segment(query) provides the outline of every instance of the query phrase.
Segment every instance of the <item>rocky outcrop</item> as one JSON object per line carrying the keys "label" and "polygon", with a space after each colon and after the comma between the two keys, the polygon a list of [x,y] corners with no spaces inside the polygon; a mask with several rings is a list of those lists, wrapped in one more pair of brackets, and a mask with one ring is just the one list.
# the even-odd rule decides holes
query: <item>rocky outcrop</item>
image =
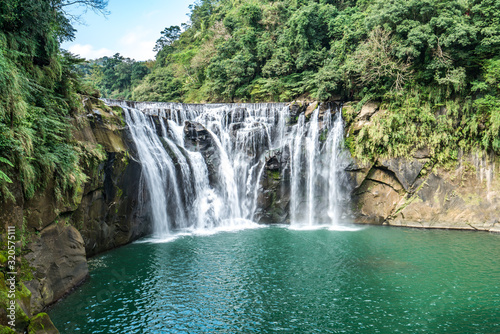
{"label": "rocky outcrop", "polygon": [[[16,181],[8,188],[16,200],[0,202],[0,217],[4,230],[9,226],[15,226],[18,231],[22,232],[22,242],[18,242],[17,247],[22,254],[18,265],[20,290],[16,302],[17,332],[23,332],[29,329],[31,333],[57,333],[47,315],[41,316],[35,315],[60,298],[82,282],[88,276],[87,257],[123,245],[150,233],[151,229],[146,210],[142,210],[139,199],[142,195],[141,176],[141,167],[136,157],[136,150],[123,120],[121,108],[109,108],[99,100],[85,100],[85,113],[76,116],[70,120],[73,124],[73,137],[86,152],[91,152],[83,163],[87,180],[75,195],[63,193],[56,197],[54,178],[49,177],[46,186],[29,200],[25,200],[20,182]],[[3,318],[0,311],[0,324],[8,324]],[[8,327],[0,327],[2,331]]]}
{"label": "rocky outcrop", "polygon": [[255,220],[261,223],[268,224],[285,223],[289,222],[290,187],[289,176],[288,169],[287,171],[289,151],[281,148],[280,150],[270,151],[266,154],[264,170],[261,176],[260,182],[260,186],[257,199],[257,208],[255,214]]}
{"label": "rocky outcrop", "polygon": [[380,224],[415,227],[478,230],[500,232],[499,214],[500,208],[500,165],[498,157],[492,154],[471,153],[460,157],[455,166],[445,168],[432,166],[427,158],[421,159],[416,157],[409,159],[400,158],[379,160],[368,169],[367,175],[360,174],[361,168],[348,170],[354,190],[352,198],[354,219],[357,223]]}
{"label": "rocky outcrop", "polygon": [[[478,152],[463,154],[457,158],[455,165],[443,166],[435,166],[429,149],[424,147],[415,151],[411,157],[401,158],[377,158],[375,162],[369,163],[353,160],[347,169],[352,187],[352,212],[355,222],[362,223],[431,228],[443,228],[494,231],[500,231],[499,215],[500,209],[500,168],[499,157],[492,153]],[[370,125],[374,115],[381,117],[386,111],[380,109],[380,104],[375,102],[366,103],[361,109],[355,109],[355,103],[346,103],[343,112],[350,124],[346,132],[352,136],[356,136],[362,128]]]}
{"label": "rocky outcrop", "polygon": [[59,332],[55,327],[48,315],[45,313],[41,313],[33,318],[32,318],[28,328],[28,332],[29,334],[33,333],[40,334],[59,334]]}
{"label": "rocky outcrop", "polygon": [[24,257],[36,270],[34,279],[24,283],[32,293],[31,306],[32,313],[38,313],[47,305],[60,298],[86,278],[88,274],[88,270],[84,242],[83,238],[76,228],[70,225],[67,225],[67,221],[62,220],[57,223],[49,226],[42,231],[39,238],[29,245],[31,252]]}
{"label": "rocky outcrop", "polygon": [[128,243],[150,233],[151,229],[146,212],[142,207],[139,199],[142,195],[141,178],[141,167],[138,161],[136,148],[123,120],[121,108],[117,107],[112,109],[95,100],[93,104],[87,103],[86,108],[88,113],[76,122],[74,135],[77,140],[88,145],[100,145],[104,150],[104,158],[87,171],[89,178],[84,187],[80,203],[76,209],[69,214],[69,222],[79,230],[83,238],[87,257]]}

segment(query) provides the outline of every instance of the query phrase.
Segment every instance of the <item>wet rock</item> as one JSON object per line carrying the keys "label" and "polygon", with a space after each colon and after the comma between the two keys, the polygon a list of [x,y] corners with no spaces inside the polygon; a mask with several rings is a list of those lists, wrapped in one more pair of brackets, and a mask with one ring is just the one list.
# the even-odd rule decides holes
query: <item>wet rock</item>
{"label": "wet rock", "polygon": [[168,123],[165,121],[160,117],[155,115],[150,115],[152,116],[149,116],[155,127],[156,134],[160,137],[164,136],[163,129],[166,133],[168,130]]}
{"label": "wet rock", "polygon": [[221,186],[218,181],[220,178],[221,154],[219,149],[211,134],[209,132],[202,124],[186,120],[184,128],[184,140],[186,149],[193,151],[200,152],[202,155],[207,165],[209,180],[210,185],[215,188],[219,188]]}
{"label": "wet rock", "polygon": [[239,108],[239,107],[232,110],[226,114],[226,124],[237,123],[239,123],[244,122],[247,117],[248,111],[244,108]]}
{"label": "wet rock", "polygon": [[289,172],[287,168],[289,161],[288,162],[289,151],[281,149],[267,152],[265,159],[265,169],[259,182],[260,183],[259,194],[257,200],[257,209],[255,215],[256,221],[260,223],[269,224],[285,223],[289,222],[290,185],[289,180]]}
{"label": "wet rock", "polygon": [[67,225],[63,222],[59,222],[44,229],[41,233],[39,238],[30,245],[32,252],[26,255],[25,257],[34,269],[34,279],[26,283],[27,288],[32,292],[31,303],[34,313],[38,312],[60,298],[87,277],[88,273],[84,242],[82,237],[78,231],[72,226]]}
{"label": "wet rock", "polygon": [[28,328],[28,333],[31,334],[59,334],[59,332],[56,328],[47,313],[40,313],[34,317],[30,320],[30,324]]}
{"label": "wet rock", "polygon": [[290,115],[289,121],[289,125],[295,124],[296,123],[298,118],[301,113],[305,112],[307,105],[306,103],[292,102],[290,105],[290,111],[289,115]]}
{"label": "wet rock", "polygon": [[280,170],[281,164],[277,156],[275,155],[272,156],[266,159],[265,167],[267,170],[274,171],[278,171]]}
{"label": "wet rock", "polygon": [[184,134],[187,146],[189,145],[188,149],[192,149],[194,150],[201,151],[206,150],[214,146],[213,139],[211,135],[205,127],[201,124],[197,122],[187,121],[186,120],[184,128]]}
{"label": "wet rock", "polygon": [[230,133],[234,150],[238,152],[245,152],[248,158],[254,158],[253,164],[257,162],[256,159],[262,155],[265,151],[269,149],[269,142],[270,138],[265,125],[259,122],[255,122],[251,123],[239,123],[231,124],[230,129]]}

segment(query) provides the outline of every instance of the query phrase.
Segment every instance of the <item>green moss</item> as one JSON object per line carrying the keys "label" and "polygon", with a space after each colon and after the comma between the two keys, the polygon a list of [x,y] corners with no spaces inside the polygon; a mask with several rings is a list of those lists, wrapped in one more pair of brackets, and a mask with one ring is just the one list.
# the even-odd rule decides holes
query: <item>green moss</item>
{"label": "green moss", "polygon": [[0,251],[0,266],[2,266],[3,267],[7,261],[7,252],[5,251]]}
{"label": "green moss", "polygon": [[268,172],[267,170],[267,173],[268,177],[273,179],[276,180],[280,180],[281,178],[280,172],[278,171],[269,170]]}
{"label": "green moss", "polygon": [[17,298],[25,300],[26,300],[27,298],[28,302],[31,297],[31,291],[22,283],[20,283],[16,292],[16,294]]}
{"label": "green moss", "polygon": [[44,331],[46,332],[55,330],[55,327],[47,313],[40,313],[31,319],[28,329],[28,334],[35,334],[40,331]]}
{"label": "green moss", "polygon": [[33,269],[30,264],[25,258],[21,256],[21,264],[19,268],[19,276],[22,282],[23,281],[29,281],[34,279],[33,273]]}
{"label": "green moss", "polygon": [[328,131],[329,130],[325,129],[320,133],[319,140],[321,142],[325,142],[328,136]]}
{"label": "green moss", "polygon": [[[21,307],[19,298],[17,298],[14,306],[15,312],[15,318],[16,330],[24,330],[29,323],[29,319],[28,317]],[[0,306],[3,310],[7,310],[10,304],[9,293],[10,293],[8,287],[7,287],[5,278],[2,273],[0,276]],[[24,286],[21,282],[20,286],[16,286],[16,297],[20,294],[23,295],[24,293]]]}
{"label": "green moss", "polygon": [[344,143],[345,146],[349,151],[352,157],[355,153],[355,145],[356,141],[354,136],[352,133],[352,129],[351,131],[347,137],[345,138]]}

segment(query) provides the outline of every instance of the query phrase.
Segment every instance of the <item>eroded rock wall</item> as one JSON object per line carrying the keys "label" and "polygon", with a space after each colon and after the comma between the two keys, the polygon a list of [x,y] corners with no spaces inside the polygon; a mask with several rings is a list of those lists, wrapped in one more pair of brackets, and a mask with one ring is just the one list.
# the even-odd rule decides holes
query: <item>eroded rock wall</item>
{"label": "eroded rock wall", "polygon": [[[353,159],[346,169],[351,185],[351,204],[348,214],[353,222],[363,224],[379,224],[414,227],[476,230],[500,232],[500,158],[493,153],[481,152],[461,153],[456,162],[438,166],[434,165],[429,149],[422,148],[415,152],[411,158],[377,158],[370,162],[364,162]],[[266,152],[265,171],[261,177],[256,218],[260,223],[289,223],[290,182],[288,170],[290,155],[286,147],[284,150]],[[346,134],[356,136],[364,126],[369,126],[373,116],[387,112],[379,109],[380,103],[369,102],[359,110],[346,129]],[[291,106],[291,119],[296,118],[302,112],[306,113],[318,104],[299,106],[295,104]]]}
{"label": "eroded rock wall", "polygon": [[[411,158],[376,158],[374,162],[364,163],[354,159],[347,169],[352,185],[352,213],[354,222],[358,223],[429,228],[461,229],[500,232],[500,158],[491,152],[470,152],[460,154],[456,162],[451,162],[446,165],[435,165],[428,149],[423,148],[415,152]],[[367,103],[356,116],[347,132],[355,136],[365,126],[370,124],[373,115],[386,112],[379,109],[379,103]]]}
{"label": "eroded rock wall", "polygon": [[[128,243],[150,233],[151,227],[147,213],[141,206],[140,196],[148,196],[142,191],[141,176],[141,167],[137,159],[136,151],[122,117],[120,108],[112,109],[97,100],[86,100],[85,105],[85,112],[70,120],[74,126],[73,135],[78,144],[99,153],[85,161],[87,180],[82,188],[78,190],[75,197],[65,193],[58,199],[55,193],[54,178],[49,178],[49,183],[30,200],[25,200],[20,182],[15,182],[9,187],[16,200],[0,202],[0,217],[4,230],[9,226],[15,226],[22,239],[16,244],[19,251],[18,264],[20,272],[18,284],[19,295],[25,296],[16,300],[18,312],[18,325],[15,331],[24,332],[28,326],[36,327],[38,319],[35,315],[70,291],[88,277],[87,258],[99,253]],[[0,311],[0,325],[7,325],[4,311],[3,307]],[[1,331],[7,328],[0,326]]]}

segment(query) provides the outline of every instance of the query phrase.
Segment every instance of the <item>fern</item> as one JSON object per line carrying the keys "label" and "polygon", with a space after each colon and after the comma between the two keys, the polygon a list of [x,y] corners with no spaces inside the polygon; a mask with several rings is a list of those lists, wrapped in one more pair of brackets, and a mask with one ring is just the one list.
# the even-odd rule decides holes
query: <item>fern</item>
{"label": "fern", "polygon": [[[13,182],[1,169],[0,171],[0,182],[3,181],[5,181],[9,183],[13,183]],[[12,167],[14,167],[14,166],[8,159],[1,157],[0,158],[0,162],[6,163],[7,164]]]}

